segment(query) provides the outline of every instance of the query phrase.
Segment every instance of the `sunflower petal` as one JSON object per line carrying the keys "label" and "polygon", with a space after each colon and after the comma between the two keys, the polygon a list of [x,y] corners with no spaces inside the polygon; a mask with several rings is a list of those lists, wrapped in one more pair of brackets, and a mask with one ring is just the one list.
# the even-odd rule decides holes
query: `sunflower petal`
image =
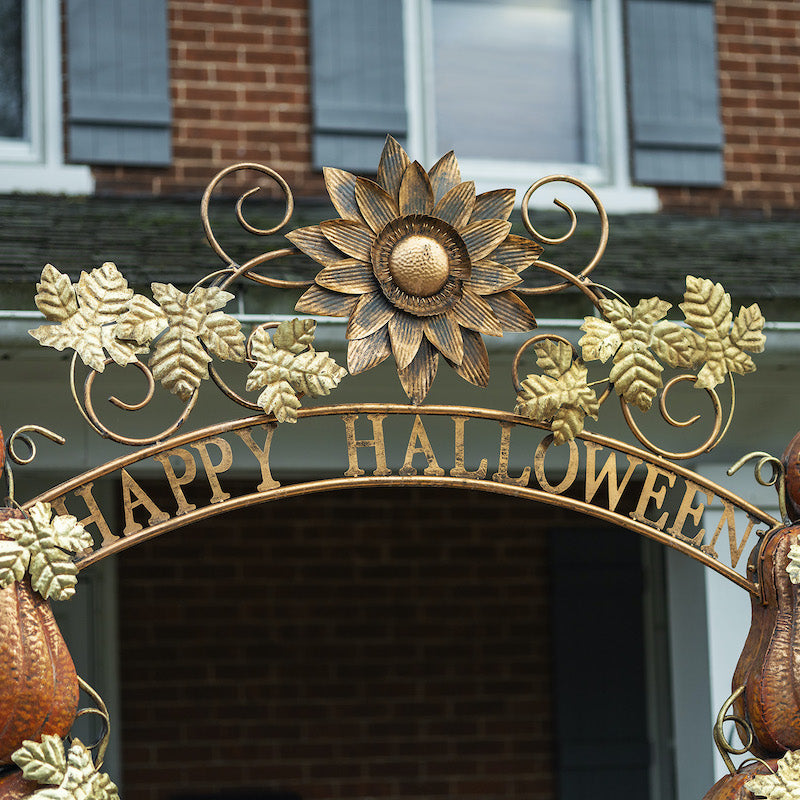
{"label": "sunflower petal", "polygon": [[355,308],[358,301],[358,297],[337,293],[313,284],[300,298],[295,307],[296,311],[307,314],[340,317],[348,317]]}
{"label": "sunflower petal", "polygon": [[491,219],[472,222],[460,231],[463,240],[470,255],[470,259],[474,262],[487,256],[501,244],[508,234],[511,228],[511,223],[502,220]]}
{"label": "sunflower petal", "polygon": [[380,157],[377,175],[377,181],[394,199],[398,199],[400,186],[404,173],[411,162],[405,151],[396,139],[388,135]]}
{"label": "sunflower petal", "polygon": [[490,335],[502,336],[502,328],[490,305],[485,300],[464,287],[462,291],[462,296],[451,312],[461,326],[473,330]]}
{"label": "sunflower petal", "polygon": [[368,179],[359,177],[356,184],[355,196],[363,217],[372,230],[377,234],[391,221],[399,217],[399,211],[396,200],[376,183]]}
{"label": "sunflower petal", "polygon": [[543,251],[543,247],[529,239],[511,234],[491,253],[491,260],[513,270],[517,273],[521,272],[536,261]]}
{"label": "sunflower petal", "polygon": [[405,392],[414,404],[422,403],[429,390],[435,376],[438,365],[438,354],[427,340],[423,340],[414,359],[408,367],[402,370],[398,370],[398,375]]}
{"label": "sunflower petal", "polygon": [[371,247],[376,238],[363,222],[357,222],[349,220],[331,220],[320,223],[320,228],[326,239],[345,254],[364,262],[371,262]]}
{"label": "sunflower petal", "polygon": [[378,365],[392,353],[387,327],[384,326],[371,335],[360,339],[349,340],[347,354],[347,369],[353,376]]}
{"label": "sunflower petal", "polygon": [[502,292],[485,298],[505,331],[529,331],[537,326],[536,320],[532,312],[524,302],[511,291]]}
{"label": "sunflower petal", "polygon": [[488,386],[490,371],[488,354],[482,338],[479,333],[469,330],[463,330],[463,347],[464,355],[460,365],[450,362],[457,374],[472,384],[482,387]]}
{"label": "sunflower petal", "polygon": [[360,298],[348,325],[346,339],[356,339],[363,338],[373,333],[386,324],[393,315],[397,313],[395,308],[388,302],[382,292],[378,291],[365,295]]}
{"label": "sunflower petal", "polygon": [[398,369],[404,369],[411,363],[417,352],[423,337],[424,321],[408,314],[397,313],[389,320],[388,327],[392,350],[394,354]]}
{"label": "sunflower petal", "polygon": [[447,192],[437,203],[431,214],[446,222],[458,230],[466,226],[470,218],[475,200],[475,182],[469,181],[460,184]]}
{"label": "sunflower petal", "polygon": [[356,176],[339,168],[324,167],[323,172],[327,191],[334,206],[342,219],[351,220],[364,223],[359,209],[355,197]]}
{"label": "sunflower petal", "polygon": [[450,363],[456,365],[460,364],[463,358],[463,340],[460,326],[449,314],[444,314],[427,318],[425,325],[425,334],[427,338],[439,352],[447,358]]}
{"label": "sunflower petal", "polygon": [[342,261],[342,254],[339,250],[335,249],[323,234],[320,226],[312,226],[304,228],[300,228],[286,234],[286,238],[301,251],[319,263],[325,265],[331,265]]}
{"label": "sunflower petal", "polygon": [[[515,271],[485,258],[484,260],[472,264],[469,279],[464,283],[469,289],[480,295],[494,294],[512,288],[523,281]],[[319,276],[315,279],[319,282]]]}
{"label": "sunflower petal", "polygon": [[347,294],[362,294],[375,292],[378,288],[372,269],[369,265],[354,259],[347,259],[334,264],[327,266],[317,274],[315,281],[318,285],[335,291]]}
{"label": "sunflower petal", "polygon": [[430,214],[433,208],[433,190],[429,179],[419,162],[415,161],[405,170],[399,190],[399,207],[401,215],[422,214]]}
{"label": "sunflower petal", "polygon": [[515,191],[512,189],[499,189],[497,190],[489,191],[477,196],[475,204],[470,221],[475,221],[483,219],[497,219],[508,220],[514,206],[515,196]]}
{"label": "sunflower petal", "polygon": [[450,151],[439,159],[429,172],[429,176],[434,192],[434,200],[437,204],[441,198],[449,191],[461,183],[461,177],[458,163],[453,151]]}

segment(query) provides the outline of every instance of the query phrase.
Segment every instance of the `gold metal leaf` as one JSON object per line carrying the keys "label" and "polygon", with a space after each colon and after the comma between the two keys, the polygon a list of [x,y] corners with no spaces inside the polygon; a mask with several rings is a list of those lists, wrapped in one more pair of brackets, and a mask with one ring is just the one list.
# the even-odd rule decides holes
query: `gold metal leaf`
{"label": "gold metal leaf", "polygon": [[237,361],[244,361],[244,336],[238,321],[222,312],[214,313],[235,296],[217,287],[198,287],[187,295],[170,284],[152,283],[151,288],[168,325],[168,330],[157,339],[149,363],[154,376],[169,391],[184,401],[188,400],[204,378],[209,378],[208,363],[212,360],[201,341],[219,358]]}
{"label": "gold metal leaf", "polygon": [[185,323],[169,329],[157,342],[149,361],[154,378],[160,381],[163,387],[184,401],[188,401],[192,394],[199,386],[202,380],[209,377],[208,364],[212,359],[200,343],[197,328],[190,327],[189,320],[197,322],[196,318],[189,317]]}
{"label": "gold metal leaf", "polygon": [[651,347],[656,356],[671,367],[690,367],[694,365],[696,358],[696,340],[691,331],[676,323],[665,321],[659,321],[652,329]]}
{"label": "gold metal leaf", "polygon": [[275,347],[297,354],[311,346],[315,335],[316,321],[309,319],[301,320],[296,318],[279,324],[273,335],[273,340]]}
{"label": "gold metal leaf", "polygon": [[294,358],[289,369],[289,382],[295,390],[313,397],[328,395],[339,383],[346,373],[345,369],[337,365],[326,351],[307,350]]}
{"label": "gold metal leaf", "polygon": [[[41,326],[28,332],[44,345],[60,350],[69,347],[75,350],[86,365],[101,373],[105,366],[102,327],[116,322],[127,306],[134,293],[112,262],[108,262],[88,273],[82,271],[78,284],[74,287],[77,298],[77,305],[68,299],[63,277],[55,268],[45,268],[39,288],[42,305],[59,320],[58,324]],[[108,354],[123,367],[132,360],[129,353],[115,350]]]}
{"label": "gold metal leaf", "polygon": [[144,296],[135,294],[128,305],[128,309],[122,316],[114,331],[114,336],[120,339],[134,341],[140,344],[146,344],[152,341],[167,325],[167,318],[160,307]]}
{"label": "gold metal leaf", "polygon": [[0,588],[5,588],[16,581],[22,580],[28,566],[29,554],[27,550],[14,541],[0,541]]}
{"label": "gold metal leaf", "polygon": [[792,544],[789,549],[788,554],[788,560],[789,562],[786,568],[787,573],[789,574],[791,583],[795,585],[800,584],[800,544]]}
{"label": "gold metal leaf", "polygon": [[279,324],[272,340],[267,329],[259,328],[253,333],[250,343],[250,350],[256,364],[249,374],[246,385],[248,391],[264,389],[256,402],[267,413],[273,413],[278,421],[296,421],[300,401],[296,394],[301,393],[311,396],[321,396],[329,394],[347,372],[325,352],[317,352],[311,347],[316,323],[312,320],[295,319]]}
{"label": "gold metal leaf", "polygon": [[44,784],[60,784],[65,777],[67,765],[63,741],[58,735],[45,734],[40,742],[29,740],[24,741],[22,746],[11,755],[15,764],[22,770],[23,776],[26,780]]}
{"label": "gold metal leaf", "polygon": [[57,322],[62,322],[77,312],[78,306],[76,294],[69,277],[59,271],[52,264],[46,264],[42,272],[41,281],[36,285],[37,291],[35,301],[37,308],[44,314],[46,319]]}
{"label": "gold metal leaf", "polygon": [[792,800],[800,795],[800,751],[788,751],[777,763],[777,773],[769,775],[758,775],[749,780],[744,784],[744,788],[752,792],[755,797],[770,800]]}
{"label": "gold metal leaf", "polygon": [[12,756],[15,762],[25,764],[30,774],[23,773],[26,778],[47,784],[58,784],[57,788],[48,788],[42,789],[30,796],[31,800],[119,800],[119,794],[116,786],[105,773],[99,773],[92,759],[91,753],[80,740],[74,738],[65,759],[63,742],[57,736],[44,736],[41,744],[27,740]]}
{"label": "gold metal leaf", "polygon": [[286,422],[295,423],[297,419],[297,411],[300,407],[300,401],[291,385],[285,380],[279,380],[278,382],[269,384],[261,393],[256,401],[266,414],[273,414],[278,422]]}
{"label": "gold metal leaf", "polygon": [[578,345],[582,350],[582,356],[585,361],[591,361],[598,360],[604,363],[616,352],[622,341],[620,334],[615,326],[603,319],[595,317],[585,317],[581,329],[586,332],[579,341]]}
{"label": "gold metal leaf", "polygon": [[741,308],[735,321],[732,316],[730,295],[725,292],[721,284],[687,275],[685,299],[680,305],[688,324],[702,335],[695,339],[696,359],[705,362],[695,383],[696,388],[712,388],[723,381],[728,373],[745,374],[755,370],[755,364],[745,351],[760,352],[764,349],[765,338],[763,334],[764,318],[757,304]]}
{"label": "gold metal leaf", "polygon": [[642,347],[640,342],[629,340],[623,342],[616,354],[609,378],[618,394],[627,402],[637,406],[642,411],[648,411],[656,394],[663,384],[661,377],[662,367],[648,349]]}
{"label": "gold metal leaf", "polygon": [[[93,541],[91,536],[72,515],[58,515],[53,518],[51,504],[39,502],[30,509],[29,516],[23,519],[9,519],[0,523],[0,532],[26,552],[23,556],[34,589],[46,599],[51,598],[58,600],[68,599],[74,594],[77,577],[77,569],[69,553],[79,553],[92,547]],[[19,574],[19,564],[10,566],[12,573]]]}
{"label": "gold metal leaf", "polygon": [[597,418],[599,411],[599,403],[593,388],[587,385],[588,370],[581,360],[573,360],[572,348],[566,343],[549,340],[543,340],[535,345],[538,366],[544,371],[545,375],[528,375],[520,386],[515,412],[539,422],[550,422],[555,445],[559,445],[571,440],[583,430],[585,417]]}
{"label": "gold metal leaf", "polygon": [[217,311],[208,315],[205,320],[205,324],[200,334],[200,338],[213,355],[223,360],[229,360],[242,363],[245,355],[244,338],[239,321],[221,311]]}

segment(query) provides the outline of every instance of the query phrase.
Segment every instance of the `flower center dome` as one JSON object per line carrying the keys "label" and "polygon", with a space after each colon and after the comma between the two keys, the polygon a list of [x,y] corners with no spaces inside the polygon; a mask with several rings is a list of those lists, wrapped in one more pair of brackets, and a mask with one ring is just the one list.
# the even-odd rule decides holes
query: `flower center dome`
{"label": "flower center dome", "polygon": [[395,284],[409,295],[420,297],[429,297],[440,291],[446,282],[450,272],[450,263],[447,251],[438,241],[426,235],[412,234],[400,240],[393,248],[388,259],[388,269]]}

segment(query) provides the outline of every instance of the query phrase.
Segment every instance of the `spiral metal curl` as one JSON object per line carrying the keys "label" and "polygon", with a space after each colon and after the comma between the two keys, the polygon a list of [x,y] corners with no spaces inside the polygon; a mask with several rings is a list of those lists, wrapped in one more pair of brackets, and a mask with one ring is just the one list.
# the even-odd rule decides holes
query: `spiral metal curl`
{"label": "spiral metal curl", "polygon": [[[13,472],[10,462],[11,461],[18,465],[27,465],[35,459],[37,452],[35,441],[28,434],[33,433],[38,434],[55,443],[61,445],[66,444],[66,439],[53,431],[38,425],[31,424],[18,427],[11,435],[6,444],[6,450],[10,461],[6,460],[2,472],[6,475],[7,491],[7,505],[16,507],[15,496],[15,488]],[[20,455],[15,448],[18,441],[23,443],[29,451],[27,456]]]}
{"label": "spiral metal curl", "polygon": [[243,276],[257,283],[274,288],[308,288],[314,281],[294,281],[272,278],[253,272],[255,267],[273,259],[299,252],[296,248],[284,248],[257,256],[240,266],[222,247],[213,232],[209,216],[209,207],[211,195],[218,184],[227,176],[237,171],[248,169],[267,175],[277,183],[285,199],[285,212],[280,222],[271,228],[262,229],[252,225],[244,218],[243,205],[247,198],[259,191],[259,187],[255,187],[243,193],[236,202],[236,217],[241,226],[250,233],[260,236],[272,235],[280,231],[290,220],[294,210],[294,198],[289,185],[281,175],[270,167],[254,162],[242,162],[223,169],[212,179],[205,189],[201,202],[201,219],[206,236],[213,250],[228,266],[224,271],[229,276],[222,282],[222,288],[226,288],[236,277]]}
{"label": "spiral metal curl", "polygon": [[[83,397],[82,402],[78,396],[75,371],[77,353],[72,358],[70,373],[70,384],[74,400],[80,412],[91,427],[102,437],[124,445],[137,446],[152,444],[162,441],[175,433],[186,420],[196,404],[199,394],[198,390],[194,391],[177,420],[171,425],[159,433],[148,437],[136,438],[124,436],[113,431],[101,422],[94,408],[92,397],[92,391],[98,372],[91,370],[84,381]],[[108,398],[109,402],[125,411],[139,411],[146,407],[151,401],[154,395],[155,380],[148,366],[137,360],[130,363],[144,375],[147,382],[147,391],[144,399],[136,403],[128,403],[113,395]],[[113,364],[113,359],[105,359],[105,365]]]}
{"label": "spiral metal curl", "polygon": [[81,708],[76,715],[76,719],[85,716],[97,716],[102,720],[101,731],[96,741],[86,744],[87,750],[98,750],[94,759],[95,770],[99,770],[102,766],[109,741],[111,732],[110,716],[106,705],[99,694],[81,677],[77,676],[79,687],[94,701],[95,707]]}
{"label": "spiral metal curl", "polygon": [[[685,451],[670,451],[656,445],[647,438],[635,422],[629,404],[621,396],[620,401],[623,416],[629,428],[639,442],[652,452],[660,456],[674,460],[685,460],[693,458],[710,451],[720,442],[726,433],[733,415],[735,403],[734,385],[731,377],[731,406],[724,429],[722,425],[723,415],[722,402],[714,388],[704,388],[712,402],[714,413],[714,420],[712,431],[705,441],[694,449]],[[659,410],[663,419],[672,427],[685,428],[692,426],[701,419],[701,415],[696,415],[686,420],[676,420],[667,409],[667,399],[671,390],[679,383],[687,381],[696,382],[697,376],[689,374],[682,374],[671,379],[662,389],[659,400]]]}
{"label": "spiral metal curl", "polygon": [[570,220],[570,227],[567,233],[560,237],[551,238],[545,236],[535,229],[530,219],[529,202],[536,190],[549,183],[562,182],[575,185],[591,199],[597,210],[600,217],[601,227],[600,239],[595,252],[587,265],[576,275],[554,264],[540,259],[534,262],[534,266],[542,268],[562,278],[562,282],[540,287],[515,287],[515,293],[527,295],[543,295],[555,293],[573,285],[580,289],[598,307],[599,296],[594,292],[591,285],[585,280],[602,258],[608,241],[609,233],[609,225],[607,213],[595,192],[583,181],[567,175],[556,174],[544,177],[532,184],[523,197],[521,209],[523,222],[527,231],[535,240],[544,245],[558,245],[570,240],[577,227],[577,216],[571,207],[557,198],[553,200],[554,204],[566,212]]}
{"label": "spiral metal curl", "polygon": [[[756,482],[765,487],[775,486],[778,494],[781,517],[784,522],[788,522],[788,517],[786,501],[785,468],[781,460],[772,455],[762,451],[754,451],[742,457],[726,471],[730,477],[737,472],[745,463],[755,458],[759,459],[754,466],[754,475]],[[763,470],[768,464],[771,468],[771,473],[769,477],[763,476]]]}
{"label": "spiral metal curl", "polygon": [[[741,684],[725,702],[718,713],[713,730],[713,740],[730,774],[735,774],[736,770],[730,755],[741,755],[749,751],[754,741],[754,733],[750,724],[743,718],[734,714],[727,714],[730,708],[745,690],[745,686]],[[747,733],[747,742],[743,747],[737,748],[725,737],[724,728],[724,722],[733,722]]]}

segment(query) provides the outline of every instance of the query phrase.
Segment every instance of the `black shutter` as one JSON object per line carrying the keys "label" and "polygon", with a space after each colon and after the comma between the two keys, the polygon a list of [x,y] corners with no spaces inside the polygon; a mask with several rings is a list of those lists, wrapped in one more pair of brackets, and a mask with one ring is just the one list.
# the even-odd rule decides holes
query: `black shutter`
{"label": "black shutter", "polygon": [[310,0],[313,110],[314,115],[313,158],[315,167],[334,166],[356,171],[376,171],[380,153],[387,133],[403,142],[407,132],[404,68],[403,0]]}
{"label": "black shutter", "polygon": [[724,182],[722,150],[723,132],[719,115],[718,83],[714,5],[713,0],[627,0],[627,62],[632,135],[631,139],[633,176],[637,184],[718,186]]}
{"label": "black shutter", "polygon": [[169,90],[166,0],[67,0],[68,43],[67,48],[69,88],[68,142],[70,161],[97,164],[164,165],[170,164],[170,136],[171,110]]}

